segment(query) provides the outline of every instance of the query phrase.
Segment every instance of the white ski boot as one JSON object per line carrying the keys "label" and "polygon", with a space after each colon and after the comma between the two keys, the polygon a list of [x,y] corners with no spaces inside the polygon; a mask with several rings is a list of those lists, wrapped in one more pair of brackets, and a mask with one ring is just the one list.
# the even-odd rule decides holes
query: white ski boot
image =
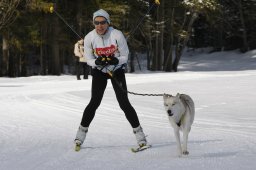
{"label": "white ski boot", "polygon": [[131,151],[135,153],[138,152],[145,150],[151,147],[151,145],[148,145],[147,142],[146,137],[141,126],[136,127],[138,128],[133,128],[133,131],[137,140],[138,146],[133,148],[131,148]]}
{"label": "white ski boot", "polygon": [[133,128],[133,131],[137,140],[138,145],[141,147],[147,145],[147,142],[146,137],[141,126],[136,127],[138,128]]}
{"label": "white ski boot", "polygon": [[77,132],[75,140],[75,151],[79,151],[81,147],[81,146],[83,143],[86,137],[86,135],[88,131],[88,127],[84,127],[80,125]]}

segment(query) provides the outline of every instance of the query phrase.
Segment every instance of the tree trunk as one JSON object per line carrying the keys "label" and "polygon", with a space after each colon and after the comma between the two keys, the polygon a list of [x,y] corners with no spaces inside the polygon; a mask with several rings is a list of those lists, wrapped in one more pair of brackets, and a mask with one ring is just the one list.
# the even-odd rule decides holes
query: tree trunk
{"label": "tree trunk", "polygon": [[134,66],[135,53],[133,49],[131,49],[130,52],[130,73],[133,73],[135,71]]}
{"label": "tree trunk", "polygon": [[53,75],[59,75],[61,74],[60,63],[59,46],[58,38],[59,32],[59,26],[58,21],[59,21],[57,17],[55,15],[53,18],[52,38],[52,54],[53,60],[51,64],[51,70]]}
{"label": "tree trunk", "polygon": [[27,76],[27,66],[26,68],[27,65],[26,60],[26,56],[23,54],[21,54],[20,59],[20,71],[21,77],[23,77]]}
{"label": "tree trunk", "polygon": [[[159,48],[158,44],[159,38],[159,33],[157,32],[156,31],[156,34],[155,40],[153,44],[154,49],[153,50],[152,65],[151,67],[152,71],[156,71],[157,69],[157,67],[158,63],[157,65],[158,60],[157,55],[158,57],[158,49],[159,51],[158,47]],[[157,31],[158,31],[158,27],[156,27],[156,30]]]}
{"label": "tree trunk", "polygon": [[9,60],[8,65],[9,63],[8,69],[9,67],[8,72],[8,76],[11,77],[16,77],[16,68],[15,70],[16,66],[16,64],[15,60],[16,62],[15,58],[15,54],[9,52]]}
{"label": "tree trunk", "polygon": [[175,59],[173,65],[173,69],[176,73],[178,70],[178,68],[179,62],[181,58],[184,48],[185,48],[190,37],[191,36],[192,26],[194,22],[198,16],[198,14],[194,12],[195,13],[193,13],[187,28],[187,35],[183,38],[179,38],[178,44],[176,46],[175,55]]}
{"label": "tree trunk", "polygon": [[43,75],[47,75],[48,71],[47,73],[47,57],[45,56],[49,56],[47,54],[47,49],[45,48],[47,48],[44,42],[44,40],[47,40],[47,36],[48,30],[47,19],[49,22],[49,19],[45,17],[44,16],[47,16],[45,15],[42,17],[44,17],[43,22],[42,21],[41,34],[41,40],[42,42],[40,46],[40,74]]}
{"label": "tree trunk", "polygon": [[150,36],[149,38],[149,42],[148,47],[147,51],[148,49],[147,54],[147,69],[150,70],[151,70],[151,61],[153,57],[153,53],[152,40]]}
{"label": "tree trunk", "polygon": [[159,54],[158,59],[159,57],[158,65],[157,69],[162,71],[163,69],[163,65],[164,51],[164,47],[163,49],[164,43],[164,29],[165,25],[164,10],[164,0],[161,0],[160,11],[160,21],[159,26],[160,32],[159,47]]}
{"label": "tree trunk", "polygon": [[154,31],[155,35],[155,39],[152,44],[153,44],[153,51],[152,62],[151,69],[152,71],[156,71],[157,69],[158,63],[159,45],[158,47],[159,37],[159,28],[157,23],[159,22],[159,6],[157,9],[156,16],[157,14],[156,21],[156,26]]}
{"label": "tree trunk", "polygon": [[167,46],[167,49],[165,50],[167,54],[166,57],[164,67],[164,71],[169,72],[173,71],[172,70],[172,59],[173,43],[173,34],[174,30],[173,32],[174,24],[174,18],[175,8],[172,8],[171,16],[170,21],[171,19],[170,28],[170,33],[169,42]]}
{"label": "tree trunk", "polygon": [[157,9],[157,14],[156,29],[155,33],[156,33],[155,43],[154,56],[152,62],[152,70],[162,70],[163,51],[163,44],[164,26],[164,8],[163,10],[164,4],[164,0],[162,0],[161,3],[161,4]]}
{"label": "tree trunk", "polygon": [[8,69],[9,63],[9,48],[8,39],[9,35],[8,37],[8,32],[3,32],[2,37],[3,42],[2,49],[3,55],[1,65],[1,72],[2,76],[7,76],[9,68]]}
{"label": "tree trunk", "polygon": [[243,8],[241,0],[238,1],[239,9],[240,19],[242,27],[242,34],[243,42],[243,46],[241,50],[243,52],[245,52],[249,50],[247,36],[246,28],[245,23],[243,11]]}

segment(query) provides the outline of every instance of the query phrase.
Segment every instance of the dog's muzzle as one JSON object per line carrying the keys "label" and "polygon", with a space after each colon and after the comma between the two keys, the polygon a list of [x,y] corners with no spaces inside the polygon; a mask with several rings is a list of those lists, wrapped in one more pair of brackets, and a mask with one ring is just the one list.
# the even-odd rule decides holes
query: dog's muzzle
{"label": "dog's muzzle", "polygon": [[173,116],[173,114],[171,110],[167,110],[167,112],[169,116]]}

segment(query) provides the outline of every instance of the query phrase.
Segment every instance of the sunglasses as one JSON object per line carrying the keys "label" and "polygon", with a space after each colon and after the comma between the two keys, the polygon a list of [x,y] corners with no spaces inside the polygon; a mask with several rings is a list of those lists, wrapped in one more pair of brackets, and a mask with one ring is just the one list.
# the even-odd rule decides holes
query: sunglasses
{"label": "sunglasses", "polygon": [[108,22],[105,20],[103,21],[94,21],[94,25],[100,25],[98,24],[103,25],[104,25]]}

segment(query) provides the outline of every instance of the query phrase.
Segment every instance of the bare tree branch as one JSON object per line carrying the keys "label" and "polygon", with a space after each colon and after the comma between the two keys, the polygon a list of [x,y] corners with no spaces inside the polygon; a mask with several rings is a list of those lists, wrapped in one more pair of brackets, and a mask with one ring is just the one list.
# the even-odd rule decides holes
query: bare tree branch
{"label": "bare tree branch", "polygon": [[21,1],[22,0],[0,0],[0,30],[2,30],[2,29],[7,27],[16,19],[17,15],[17,8]]}

